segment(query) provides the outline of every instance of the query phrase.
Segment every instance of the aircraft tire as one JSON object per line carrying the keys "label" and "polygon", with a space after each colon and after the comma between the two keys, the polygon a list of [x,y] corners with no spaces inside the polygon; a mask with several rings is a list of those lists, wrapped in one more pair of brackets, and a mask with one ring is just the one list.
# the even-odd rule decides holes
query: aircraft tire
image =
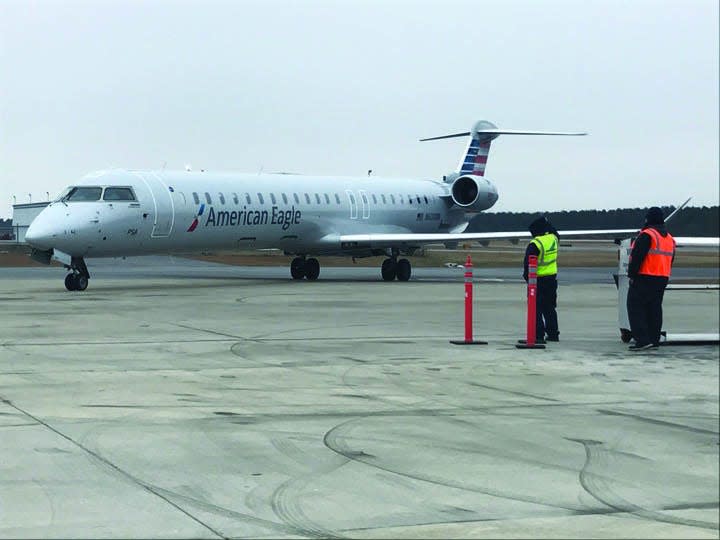
{"label": "aircraft tire", "polygon": [[68,291],[73,291],[77,290],[77,283],[75,278],[75,274],[71,273],[68,273],[65,278],[64,282],[65,286]]}
{"label": "aircraft tire", "polygon": [[294,280],[300,280],[304,278],[306,273],[306,268],[305,270],[306,262],[302,257],[296,257],[291,261],[290,271],[291,275]]}
{"label": "aircraft tire", "polygon": [[308,258],[305,263],[305,276],[307,280],[312,281],[317,280],[319,276],[320,272],[320,265],[318,260],[314,258]]}
{"label": "aircraft tire", "polygon": [[400,259],[397,263],[397,277],[398,281],[407,281],[410,279],[412,270],[411,267],[411,263],[406,259]]}
{"label": "aircraft tire", "polygon": [[87,289],[89,282],[88,278],[82,275],[77,275],[75,278],[75,284],[76,290],[81,291],[83,291]]}
{"label": "aircraft tire", "polygon": [[397,265],[392,259],[388,258],[383,261],[381,268],[381,274],[384,281],[392,281],[396,278],[397,270]]}

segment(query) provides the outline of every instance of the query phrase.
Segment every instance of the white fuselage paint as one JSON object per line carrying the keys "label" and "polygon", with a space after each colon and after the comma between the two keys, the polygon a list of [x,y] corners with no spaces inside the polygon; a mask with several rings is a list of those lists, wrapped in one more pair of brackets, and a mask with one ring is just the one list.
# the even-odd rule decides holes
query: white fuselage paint
{"label": "white fuselage paint", "polygon": [[[339,235],[355,234],[459,232],[467,222],[466,213],[449,200],[450,184],[431,180],[387,179],[372,177],[323,177],[283,174],[247,175],[242,174],[174,171],[170,172],[113,170],[94,173],[85,177],[77,186],[124,186],[133,188],[137,201],[54,202],[41,212],[28,231],[35,247],[60,250],[75,257],[105,257],[180,252],[196,252],[208,249],[275,248],[297,254],[353,253],[352,249],[340,245]],[[490,207],[497,201],[497,190],[485,179],[479,197]]]}

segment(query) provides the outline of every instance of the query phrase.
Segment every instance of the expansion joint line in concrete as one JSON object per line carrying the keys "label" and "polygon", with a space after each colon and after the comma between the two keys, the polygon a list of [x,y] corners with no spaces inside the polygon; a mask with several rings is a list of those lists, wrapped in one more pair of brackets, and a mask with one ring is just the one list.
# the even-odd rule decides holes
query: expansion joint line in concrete
{"label": "expansion joint line in concrete", "polygon": [[173,323],[175,326],[187,329],[211,334],[229,338],[239,340],[245,340],[246,338],[239,336],[207,329],[192,326],[178,323]]}
{"label": "expansion joint line in concrete", "polygon": [[38,424],[43,426],[83,451],[102,464],[120,474],[148,492],[164,501],[168,504],[211,532],[218,537],[226,540],[229,538],[211,526],[189,512],[156,490],[156,489],[142,481],[101,455],[88,448],[68,435],[60,431],[43,420],[0,396],[0,403],[4,403]]}

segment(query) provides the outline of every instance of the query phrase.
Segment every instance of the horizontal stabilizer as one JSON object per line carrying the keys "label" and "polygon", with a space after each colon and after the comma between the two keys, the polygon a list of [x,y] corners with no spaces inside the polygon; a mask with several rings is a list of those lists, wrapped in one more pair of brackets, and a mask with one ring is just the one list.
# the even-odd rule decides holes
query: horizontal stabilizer
{"label": "horizontal stabilizer", "polygon": [[560,132],[538,131],[508,130],[502,129],[481,129],[471,132],[465,132],[428,138],[420,139],[421,142],[428,141],[461,137],[468,136],[474,133],[481,135],[483,134],[495,136],[502,135],[547,135],[570,136],[584,136],[588,134],[585,132]]}
{"label": "horizontal stabilizer", "polygon": [[481,120],[476,122],[471,131],[420,139],[420,141],[430,141],[462,137],[469,137],[468,145],[461,159],[456,172],[461,175],[470,174],[480,176],[484,176],[490,150],[491,142],[500,135],[540,135],[563,136],[582,136],[588,134],[584,132],[531,131],[501,129],[489,121]]}

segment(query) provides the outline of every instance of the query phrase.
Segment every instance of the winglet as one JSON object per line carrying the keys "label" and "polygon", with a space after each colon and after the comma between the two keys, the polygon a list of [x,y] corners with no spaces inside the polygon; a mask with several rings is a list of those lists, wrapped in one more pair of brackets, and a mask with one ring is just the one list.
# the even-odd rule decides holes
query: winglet
{"label": "winglet", "polygon": [[678,207],[666,218],[665,217],[665,222],[669,221],[674,216],[689,203],[692,198],[692,196],[691,196],[683,203]]}

